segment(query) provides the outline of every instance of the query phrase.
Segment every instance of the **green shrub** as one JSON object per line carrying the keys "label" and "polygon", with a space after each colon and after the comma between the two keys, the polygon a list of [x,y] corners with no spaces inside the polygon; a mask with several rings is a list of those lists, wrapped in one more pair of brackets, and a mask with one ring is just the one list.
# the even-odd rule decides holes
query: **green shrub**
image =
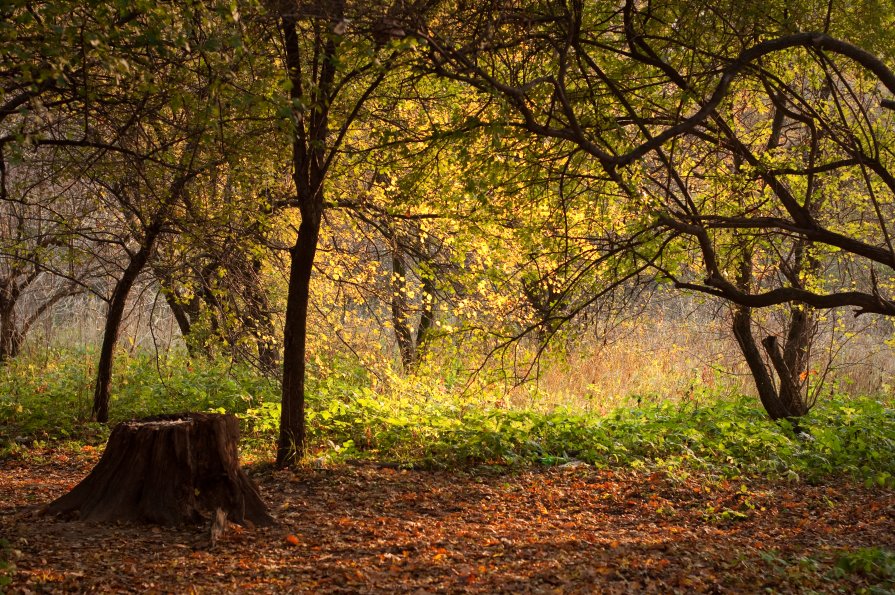
{"label": "green shrub", "polygon": [[[191,360],[181,355],[172,354],[159,360],[147,354],[129,355],[121,351],[116,357],[112,379],[110,413],[111,423],[154,414],[187,411],[221,411],[243,413],[265,401],[273,401],[278,395],[277,384],[263,377],[247,366],[235,365],[224,360]],[[94,442],[104,440],[107,430],[103,425],[90,422],[95,376],[95,354],[90,351],[59,351],[51,354],[43,361],[20,358],[0,367],[0,434],[22,441],[75,438]]]}
{"label": "green shrub", "polygon": [[12,581],[16,568],[14,561],[15,552],[7,540],[0,538],[0,592],[3,592],[1,588],[8,586]]}
{"label": "green shrub", "polygon": [[875,547],[859,548],[849,552],[841,553],[836,562],[836,574],[842,575],[851,574],[860,574],[874,580],[886,581],[891,585],[895,578],[895,552]]}
{"label": "green shrub", "polygon": [[801,421],[798,433],[788,422],[773,423],[751,398],[743,397],[699,406],[669,403],[616,411],[606,416],[559,409],[548,413],[469,406],[448,396],[413,399],[403,396],[376,394],[367,387],[314,399],[308,414],[310,440],[323,453],[333,458],[370,457],[390,459],[406,465],[444,467],[483,463],[512,464],[553,464],[575,459],[598,465],[652,466],[673,469],[693,469],[727,477],[749,474],[808,480],[843,473],[880,485],[892,485],[895,472],[895,413],[891,407],[874,399],[832,398]]}

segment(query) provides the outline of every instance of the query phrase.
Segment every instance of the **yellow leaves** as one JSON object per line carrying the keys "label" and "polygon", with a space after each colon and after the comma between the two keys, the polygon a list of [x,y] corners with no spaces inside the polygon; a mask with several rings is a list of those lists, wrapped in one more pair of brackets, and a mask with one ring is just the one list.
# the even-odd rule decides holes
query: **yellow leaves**
{"label": "yellow leaves", "polygon": [[452,332],[457,329],[453,326],[451,324],[436,320],[435,322],[435,326],[448,333]]}
{"label": "yellow leaves", "polygon": [[447,559],[450,555],[450,553],[446,548],[440,547],[435,549],[435,553],[432,559],[437,562]]}

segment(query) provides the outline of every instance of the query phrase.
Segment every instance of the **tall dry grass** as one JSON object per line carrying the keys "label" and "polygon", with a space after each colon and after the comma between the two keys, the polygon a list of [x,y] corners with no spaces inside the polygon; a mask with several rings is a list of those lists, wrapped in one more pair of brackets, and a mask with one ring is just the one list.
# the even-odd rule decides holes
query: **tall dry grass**
{"label": "tall dry grass", "polygon": [[[589,411],[605,412],[628,404],[664,400],[676,401],[726,397],[738,394],[755,395],[754,383],[730,329],[730,313],[727,307],[684,295],[679,295],[657,300],[643,309],[642,315],[624,322],[603,337],[585,336],[572,343],[560,356],[548,355],[540,362],[537,381],[539,407],[571,406]],[[846,312],[821,313],[812,347],[807,389],[820,398],[833,393],[852,395],[891,394],[895,388],[895,344],[892,321],[882,318],[861,320]],[[757,340],[768,334],[782,335],[781,325],[786,313],[768,311],[757,314],[754,332]],[[516,405],[534,404],[529,391],[516,390],[512,400]]]}
{"label": "tall dry grass", "polygon": [[[730,331],[729,312],[725,305],[674,291],[655,295],[615,323],[601,326],[599,332],[591,328],[567,328],[562,343],[548,348],[520,386],[513,386],[513,381],[493,383],[484,397],[506,406],[545,409],[565,407],[591,412],[604,412],[631,404],[669,400],[675,401],[716,399],[736,394],[754,394],[754,385]],[[895,389],[895,325],[888,319],[855,318],[849,312],[823,313],[813,347],[810,381],[821,397],[832,392],[856,395],[892,394]],[[34,329],[25,346],[30,353],[50,353],[52,348],[83,348],[100,344],[105,306],[99,299],[81,297],[66,299]],[[183,342],[164,301],[159,299],[151,283],[133,295],[119,345],[130,351],[156,351],[162,356],[170,349],[183,349]],[[312,330],[312,348],[316,355],[328,360],[339,350],[360,358],[370,370],[373,380],[384,377],[375,368],[399,366],[393,335],[382,319],[371,319],[353,328],[349,337],[328,332],[325,346]],[[426,379],[442,385],[448,373],[458,376],[457,386],[463,385],[461,369],[474,370],[483,354],[471,353],[463,343],[442,354],[434,354]],[[770,311],[757,314],[756,338],[768,333],[780,334],[781,314]]]}

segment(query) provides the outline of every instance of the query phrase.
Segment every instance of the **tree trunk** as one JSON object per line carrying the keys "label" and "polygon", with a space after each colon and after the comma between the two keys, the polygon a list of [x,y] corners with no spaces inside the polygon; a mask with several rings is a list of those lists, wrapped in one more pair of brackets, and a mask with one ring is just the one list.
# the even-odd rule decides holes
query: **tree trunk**
{"label": "tree trunk", "polygon": [[266,373],[271,375],[275,375],[279,367],[279,352],[276,346],[276,342],[273,338],[274,327],[271,320],[267,317],[260,326],[259,332],[264,334],[259,335],[256,339],[258,354],[258,360],[260,369]]}
{"label": "tree trunk", "polygon": [[406,372],[410,371],[414,364],[415,360],[413,337],[408,321],[409,315],[406,297],[406,268],[402,257],[395,246],[392,251],[392,289],[391,303],[392,321],[403,367]]}
{"label": "tree trunk", "polygon": [[[190,358],[194,358],[197,356],[195,344],[191,336],[193,316],[189,308],[189,304],[181,303],[175,289],[174,275],[161,266],[156,265],[151,268],[160,287],[160,291],[174,317]],[[194,295],[192,299],[195,303],[198,299]]]}
{"label": "tree trunk", "polygon": [[[17,357],[20,351],[25,338],[25,333],[20,329],[14,326],[11,328],[11,335],[9,338],[9,342],[7,354],[8,359],[13,359]],[[0,357],[0,361],[2,361],[2,357]]]}
{"label": "tree trunk", "polygon": [[258,354],[258,361],[260,369],[269,374],[275,374],[279,365],[279,355],[277,346],[274,336],[274,327],[270,311],[270,304],[261,284],[260,278],[262,265],[260,259],[253,259],[250,266],[251,276],[247,280],[245,289],[250,321],[248,325],[255,338]]}
{"label": "tree trunk", "polygon": [[16,286],[14,280],[0,288],[0,363],[16,357],[33,325],[37,321],[62,299],[80,292],[75,283],[71,282],[48,297],[39,302],[39,306],[21,320],[16,314],[16,305],[24,289],[39,277],[36,273],[28,277],[24,284]]}
{"label": "tree trunk", "polygon": [[305,396],[304,392],[306,363],[307,317],[310,293],[310,284],[320,227],[320,216],[307,216],[303,214],[296,243],[290,251],[291,259],[284,333],[283,372],[280,429],[276,464],[280,467],[288,466],[305,454]]}
{"label": "tree trunk", "polygon": [[426,354],[429,332],[434,323],[435,317],[435,281],[428,274],[423,274],[421,291],[422,295],[422,311],[416,337],[415,359],[414,364],[418,363]]}
{"label": "tree trunk", "polygon": [[751,308],[738,306],[735,311],[733,319],[733,332],[752,375],[762,405],[772,420],[790,417],[791,415],[780,398],[771,376],[755,340],[751,328]]}
{"label": "tree trunk", "polygon": [[205,521],[221,509],[231,521],[245,525],[267,525],[273,523],[254,483],[239,466],[238,453],[239,424],[236,416],[193,413],[160,416],[119,424],[114,429],[101,459],[88,476],[68,493],[48,505],[43,513],[78,517],[81,521],[104,522],[127,521],[171,525],[190,524]]}
{"label": "tree trunk", "polygon": [[544,346],[560,327],[557,315],[559,308],[558,301],[560,294],[546,275],[542,275],[534,279],[522,280],[522,291],[537,318],[536,342],[540,346]]}
{"label": "tree trunk", "polygon": [[191,323],[190,318],[184,305],[178,302],[174,292],[162,289],[162,293],[177,323],[188,352],[189,357],[193,358],[197,357],[196,348],[191,336]]}
{"label": "tree trunk", "polygon": [[786,343],[782,350],[776,337],[768,336],[762,342],[780,381],[779,396],[786,410],[793,416],[801,416],[807,414],[809,410],[808,404],[801,391],[807,379],[808,352],[814,330],[813,317],[807,307],[794,305],[790,308],[790,317]]}
{"label": "tree trunk", "polygon": [[[313,42],[314,84],[307,88],[302,72],[302,57],[296,13],[284,3],[278,7],[284,47],[286,72],[291,83],[290,96],[294,109],[291,123],[293,127],[292,165],[297,205],[302,215],[296,242],[290,251],[291,261],[284,334],[281,414],[276,463],[278,467],[288,466],[304,455],[306,447],[304,397],[307,318],[311,278],[324,207],[324,182],[329,164],[326,147],[330,140],[329,119],[330,102],[338,90],[332,91],[337,67],[336,51],[340,36],[331,34],[333,29],[315,29]],[[344,15],[344,2],[322,3],[332,24],[341,21]],[[309,100],[314,109],[299,114],[298,108]]]}
{"label": "tree trunk", "polygon": [[0,309],[0,363],[4,362],[15,357],[21,342],[17,336],[18,332],[16,325],[14,303],[9,306],[5,306]]}
{"label": "tree trunk", "polygon": [[[752,323],[751,308],[744,306],[735,306],[733,318],[733,332],[741,351],[753,377],[761,403],[772,420],[801,416],[807,411],[802,408],[794,406],[794,398],[799,402],[803,402],[797,393],[794,397],[788,384],[791,380],[791,374],[781,374],[785,367],[776,367],[780,381],[780,388],[777,387],[754,338],[752,331]],[[741,241],[742,256],[736,280],[738,288],[748,292],[753,282],[752,250],[745,242]],[[778,355],[769,346],[776,347],[776,337],[767,337],[763,342],[773,362]]]}
{"label": "tree trunk", "polygon": [[159,232],[159,228],[153,227],[147,230],[142,247],[131,258],[129,263],[116,285],[109,305],[97,371],[97,375],[92,412],[92,416],[96,421],[104,423],[108,421],[109,414],[110,389],[114,352],[118,340],[126,303],[130,292],[136,280],[148,261],[154,246],[155,240]]}

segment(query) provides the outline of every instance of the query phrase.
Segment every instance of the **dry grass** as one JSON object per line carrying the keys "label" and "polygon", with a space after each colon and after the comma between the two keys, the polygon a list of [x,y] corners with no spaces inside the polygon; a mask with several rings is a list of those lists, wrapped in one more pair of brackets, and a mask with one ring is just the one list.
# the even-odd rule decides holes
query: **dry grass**
{"label": "dry grass", "polygon": [[[628,404],[665,400],[675,401],[723,397],[734,394],[754,394],[754,385],[730,331],[727,307],[677,292],[652,295],[636,316],[605,324],[612,329],[607,332],[582,331],[562,349],[552,348],[538,362],[530,381],[513,389],[511,381],[490,386],[487,396],[508,406],[550,409],[560,406],[602,413]],[[833,391],[862,396],[895,392],[895,343],[892,320],[855,319],[849,312],[825,313],[813,348],[811,377],[815,383],[822,379],[821,396]],[[50,346],[81,347],[100,344],[105,304],[81,297],[65,301],[35,329],[25,348],[33,353],[45,352]],[[131,351],[144,349],[164,351],[183,344],[169,311],[150,291],[135,292],[122,333],[121,346]],[[382,321],[360,321],[344,336],[329,332],[324,345],[315,334],[316,352],[326,360],[349,345],[376,379],[383,376],[384,367],[398,366],[393,335]],[[447,370],[458,369],[456,358],[464,360],[459,367],[471,370],[478,365],[464,343],[435,356],[426,378],[442,384]],[[780,334],[780,315],[763,311],[755,335]],[[512,366],[514,362],[505,360],[497,363]]]}
{"label": "dry grass", "polygon": [[[536,400],[531,390],[515,390],[511,398],[515,405],[548,408],[564,406],[602,413],[627,404],[664,400],[675,401],[725,397],[735,394],[755,394],[754,384],[730,330],[728,312],[714,304],[675,297],[651,305],[640,318],[626,321],[600,340],[589,338],[580,340],[560,357],[547,355],[540,364]],[[857,320],[847,312],[828,315],[820,322],[812,350],[811,378],[820,396],[834,392],[856,395],[873,395],[892,392],[895,387],[895,350],[891,320]],[[779,320],[769,312],[755,330],[757,339],[767,333],[780,335]]]}
{"label": "dry grass", "polygon": [[748,392],[750,388],[744,367],[738,359],[732,339],[714,329],[682,328],[681,323],[659,316],[650,320],[627,324],[616,331],[616,336],[604,341],[590,341],[576,345],[562,360],[546,361],[542,364],[538,381],[539,392],[542,396],[538,405],[543,407],[566,406],[590,411],[605,412],[631,402],[644,402],[664,400],[693,400],[711,393],[714,397]]}

